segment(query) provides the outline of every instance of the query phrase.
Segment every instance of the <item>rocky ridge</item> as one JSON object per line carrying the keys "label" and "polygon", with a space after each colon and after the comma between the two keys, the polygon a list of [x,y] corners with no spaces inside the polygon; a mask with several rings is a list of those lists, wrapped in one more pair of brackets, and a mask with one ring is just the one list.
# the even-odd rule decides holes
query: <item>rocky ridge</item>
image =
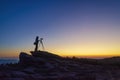
{"label": "rocky ridge", "polygon": [[31,55],[28,54],[24,52],[21,52],[19,56],[19,62],[16,64],[0,65],[0,80],[28,80],[26,79],[33,80],[69,80],[120,80],[120,59],[119,57],[115,58],[115,57],[113,58],[97,60],[98,59],[86,59],[72,58],[64,58],[60,56],[56,55],[55,54],[43,51],[38,51],[34,52],[31,52]]}

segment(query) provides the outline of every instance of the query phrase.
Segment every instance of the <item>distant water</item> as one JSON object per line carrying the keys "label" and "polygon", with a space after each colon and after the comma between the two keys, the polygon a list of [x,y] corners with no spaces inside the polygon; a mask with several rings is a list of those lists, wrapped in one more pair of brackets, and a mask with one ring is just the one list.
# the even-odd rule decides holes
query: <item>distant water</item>
{"label": "distant water", "polygon": [[19,59],[17,58],[0,58],[0,64],[4,64],[11,63],[18,63]]}

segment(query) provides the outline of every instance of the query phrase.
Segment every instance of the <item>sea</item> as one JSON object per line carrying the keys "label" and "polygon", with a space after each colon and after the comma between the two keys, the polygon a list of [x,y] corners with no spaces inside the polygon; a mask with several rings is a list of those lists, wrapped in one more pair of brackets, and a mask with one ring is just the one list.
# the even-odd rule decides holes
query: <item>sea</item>
{"label": "sea", "polygon": [[7,64],[14,63],[18,63],[19,59],[17,58],[0,58],[0,64]]}

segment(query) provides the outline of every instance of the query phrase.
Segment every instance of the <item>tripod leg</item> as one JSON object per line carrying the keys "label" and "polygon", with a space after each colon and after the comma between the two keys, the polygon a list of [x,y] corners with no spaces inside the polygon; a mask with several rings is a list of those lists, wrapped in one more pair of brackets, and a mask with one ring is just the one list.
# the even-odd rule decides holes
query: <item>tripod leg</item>
{"label": "tripod leg", "polygon": [[42,41],[41,41],[43,52],[45,50],[44,46]]}

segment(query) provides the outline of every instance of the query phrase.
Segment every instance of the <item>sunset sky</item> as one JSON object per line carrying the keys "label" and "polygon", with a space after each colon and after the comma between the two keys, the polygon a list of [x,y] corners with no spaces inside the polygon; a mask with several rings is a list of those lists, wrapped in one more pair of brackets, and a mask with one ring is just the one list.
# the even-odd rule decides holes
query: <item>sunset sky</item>
{"label": "sunset sky", "polygon": [[37,36],[42,37],[45,39],[43,41],[45,46],[45,50],[62,56],[69,56],[90,57],[92,58],[97,57],[103,57],[116,56],[120,56],[120,0],[0,0],[0,57],[18,57],[20,52],[28,52],[34,50],[34,46],[33,43],[35,40],[36,35]]}

